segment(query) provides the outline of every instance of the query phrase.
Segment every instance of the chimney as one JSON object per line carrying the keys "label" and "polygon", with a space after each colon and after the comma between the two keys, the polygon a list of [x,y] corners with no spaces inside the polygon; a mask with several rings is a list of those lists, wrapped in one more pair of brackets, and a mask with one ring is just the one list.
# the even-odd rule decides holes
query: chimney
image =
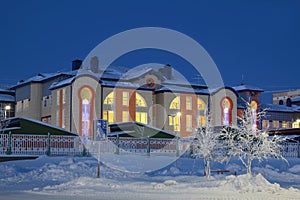
{"label": "chimney", "polygon": [[80,69],[80,68],[82,64],[82,60],[75,59],[77,60],[73,60],[72,63],[72,71]]}
{"label": "chimney", "polygon": [[166,64],[164,67],[159,69],[159,71],[162,75],[168,79],[172,79],[172,68],[170,64]]}
{"label": "chimney", "polygon": [[91,71],[95,73],[98,73],[99,69],[98,71],[99,67],[99,60],[97,56],[93,56],[95,57],[92,57],[90,63]]}

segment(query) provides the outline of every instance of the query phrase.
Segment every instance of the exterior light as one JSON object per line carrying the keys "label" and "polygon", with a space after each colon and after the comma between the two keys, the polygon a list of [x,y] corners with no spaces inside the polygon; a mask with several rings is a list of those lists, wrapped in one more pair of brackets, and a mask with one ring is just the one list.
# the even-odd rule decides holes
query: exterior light
{"label": "exterior light", "polygon": [[177,112],[176,116],[177,115],[179,118],[181,116],[181,112]]}
{"label": "exterior light", "polygon": [[7,117],[7,110],[8,112],[11,108],[11,106],[10,105],[6,105],[4,108],[4,119],[8,118]]}
{"label": "exterior light", "polygon": [[296,122],[300,123],[300,119],[297,119]]}

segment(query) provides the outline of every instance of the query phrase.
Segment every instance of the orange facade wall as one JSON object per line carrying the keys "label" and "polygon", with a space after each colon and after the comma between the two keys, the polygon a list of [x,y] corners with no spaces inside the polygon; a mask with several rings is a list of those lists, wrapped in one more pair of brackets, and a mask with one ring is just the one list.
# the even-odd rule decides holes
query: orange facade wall
{"label": "orange facade wall", "polygon": [[[125,111],[129,111],[129,121],[135,121],[136,102],[135,91],[135,90],[128,89],[122,88],[116,88],[116,92],[115,96],[116,102],[115,112],[116,116],[116,122],[122,122],[122,112]],[[128,92],[129,94],[129,105],[123,105],[123,92]]]}

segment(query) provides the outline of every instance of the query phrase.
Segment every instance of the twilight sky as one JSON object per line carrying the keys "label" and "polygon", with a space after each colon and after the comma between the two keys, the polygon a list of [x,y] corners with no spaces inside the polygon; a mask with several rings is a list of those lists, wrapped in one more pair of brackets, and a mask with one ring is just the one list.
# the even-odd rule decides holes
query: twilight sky
{"label": "twilight sky", "polygon": [[[299,64],[300,52],[300,1],[294,0],[263,0],[191,1],[164,0],[138,1],[92,1],[59,0],[55,1],[24,0],[1,0],[0,5],[0,56],[1,62],[0,85],[12,84],[41,72],[50,72],[65,71],[71,69],[71,61],[75,59],[83,59],[98,44],[109,37],[120,32],[135,28],[152,26],[172,29],[183,33],[193,38],[203,46],[215,62],[219,69],[226,85],[233,86],[240,84],[243,76],[246,84],[254,85],[266,90],[266,92],[300,88],[299,78],[300,70]],[[146,63],[155,63],[170,64],[189,79],[195,82],[195,75],[192,66],[184,60],[173,54],[158,50],[139,50],[120,57],[114,64],[129,67],[133,67]]]}

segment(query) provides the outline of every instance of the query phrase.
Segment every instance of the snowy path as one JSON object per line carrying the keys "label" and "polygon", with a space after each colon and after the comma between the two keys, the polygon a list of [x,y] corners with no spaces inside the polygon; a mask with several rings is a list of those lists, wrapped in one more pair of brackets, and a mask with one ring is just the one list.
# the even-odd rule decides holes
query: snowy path
{"label": "snowy path", "polygon": [[[51,158],[43,157],[36,160],[28,161],[16,161],[0,163],[0,199],[97,199],[225,199],[279,199],[300,199],[300,191],[289,186],[295,186],[299,188],[300,184],[300,159],[291,160],[289,165],[283,165],[279,160],[269,161],[267,165],[263,163],[254,168],[255,176],[250,178],[246,175],[232,176],[218,175],[214,176],[212,180],[207,180],[199,174],[203,171],[203,167],[200,161],[196,161],[192,159],[181,159],[172,165],[160,170],[147,174],[135,173],[131,173],[120,171],[104,166],[101,167],[101,178],[95,178],[96,172],[96,160],[92,158]],[[238,162],[228,164],[227,168],[237,170],[241,174],[242,168]],[[280,184],[273,184],[267,181],[264,176],[272,182],[277,182]],[[212,167],[225,167],[216,164]],[[285,188],[279,187],[284,182]]]}

